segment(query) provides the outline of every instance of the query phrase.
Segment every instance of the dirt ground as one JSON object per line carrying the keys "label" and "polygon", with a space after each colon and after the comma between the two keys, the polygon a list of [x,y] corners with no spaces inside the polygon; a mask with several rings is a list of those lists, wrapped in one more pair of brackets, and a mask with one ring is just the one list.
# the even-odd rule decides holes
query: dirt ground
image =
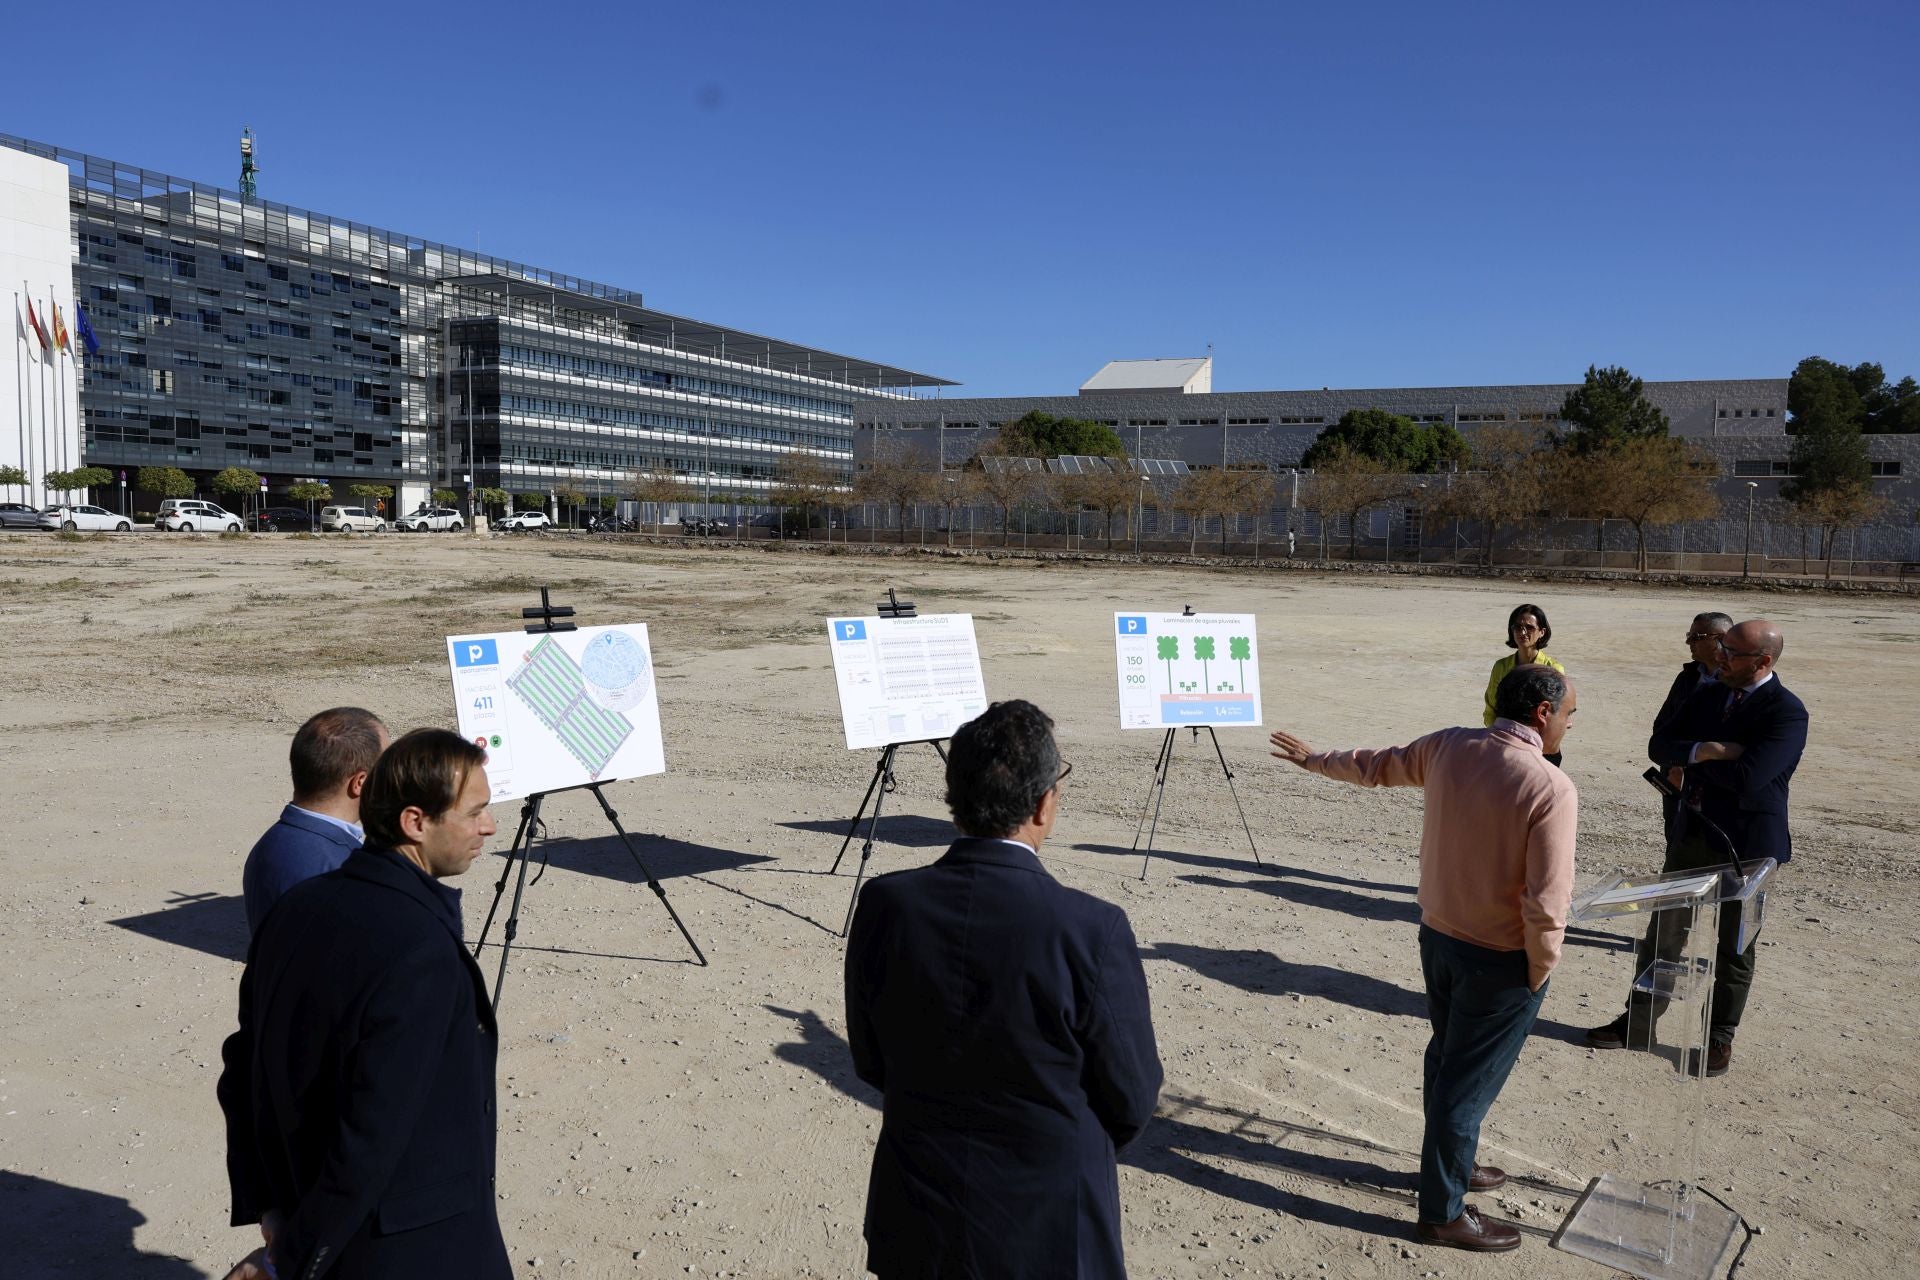
{"label": "dirt ground", "polygon": [[[213,1092],[244,950],[240,861],[287,797],[286,740],[312,710],[345,702],[370,706],[397,728],[453,723],[443,635],[510,628],[543,583],[590,622],[650,623],[670,771],[608,792],[713,965],[699,968],[588,798],[551,801],[551,869],[528,893],[502,1010],[499,1213],[519,1275],[844,1277],[862,1271],[861,1216],[877,1114],[844,1049],[839,928],[853,879],[826,875],[875,758],[844,750],[822,618],[866,611],[889,584],[928,611],[972,612],[992,694],[1029,697],[1053,713],[1073,775],[1047,865],[1060,880],[1125,906],[1143,947],[1167,1078],[1159,1115],[1120,1170],[1130,1271],[1137,1276],[1603,1276],[1546,1241],[1594,1175],[1684,1176],[1695,1133],[1703,1182],[1755,1226],[1741,1276],[1905,1275],[1920,1248],[1917,1058],[1920,608],[1907,599],[1396,579],[1357,581],[1290,572],[863,556],[454,537],[220,539],[139,535],[98,540],[0,538],[0,630],[7,642],[0,803],[7,827],[0,909],[0,1272],[8,1276],[219,1277],[255,1240],[227,1226],[222,1127]],[[1206,738],[1180,740],[1150,873],[1129,853],[1159,735],[1117,728],[1111,611],[1194,606],[1258,614],[1266,721],[1326,746],[1391,744],[1443,725],[1474,722],[1508,609],[1524,597],[1544,606],[1582,696],[1566,762],[1581,791],[1580,879],[1658,862],[1657,798],[1639,777],[1648,722],[1680,661],[1687,619],[1702,607],[1777,618],[1789,639],[1780,675],[1810,706],[1813,737],[1793,790],[1796,859],[1781,877],[1732,1074],[1688,1089],[1659,1057],[1587,1051],[1577,1034],[1617,1011],[1630,961],[1607,933],[1573,936],[1534,1035],[1489,1120],[1481,1157],[1522,1177],[1479,1202],[1528,1233],[1519,1253],[1486,1259],[1414,1244],[1410,1229],[1425,1021],[1415,942],[1419,794],[1339,787],[1268,759],[1263,729],[1220,732],[1261,858],[1257,866]],[[928,862],[949,839],[936,757],[908,747],[873,869]],[[463,880],[469,938],[485,917],[499,863],[490,857]],[[497,848],[507,846],[517,807],[499,806]]]}

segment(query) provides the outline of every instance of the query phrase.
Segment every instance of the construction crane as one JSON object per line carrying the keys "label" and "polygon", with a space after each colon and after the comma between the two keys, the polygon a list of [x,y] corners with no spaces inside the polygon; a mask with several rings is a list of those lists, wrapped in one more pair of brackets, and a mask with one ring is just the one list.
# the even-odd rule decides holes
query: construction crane
{"label": "construction crane", "polygon": [[245,127],[240,143],[241,162],[240,181],[240,193],[244,202],[253,203],[257,198],[256,174],[258,169],[254,159],[254,146],[250,127]]}

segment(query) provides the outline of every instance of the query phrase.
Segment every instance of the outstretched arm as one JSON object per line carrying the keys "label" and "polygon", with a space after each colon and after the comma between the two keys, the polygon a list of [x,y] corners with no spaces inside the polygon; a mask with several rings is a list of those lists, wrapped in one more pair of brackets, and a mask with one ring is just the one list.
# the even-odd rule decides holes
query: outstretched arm
{"label": "outstretched arm", "polygon": [[1365,749],[1341,752],[1314,752],[1308,743],[1284,731],[1275,731],[1270,737],[1274,757],[1329,778],[1364,786],[1424,786],[1432,746],[1438,735],[1427,735],[1405,746],[1385,749]]}

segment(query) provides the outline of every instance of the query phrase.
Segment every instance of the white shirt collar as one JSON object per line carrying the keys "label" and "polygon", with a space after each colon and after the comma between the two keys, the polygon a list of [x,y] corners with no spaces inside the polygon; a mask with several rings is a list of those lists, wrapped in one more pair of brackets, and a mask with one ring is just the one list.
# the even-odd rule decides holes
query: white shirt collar
{"label": "white shirt collar", "polygon": [[349,822],[331,815],[310,810],[300,806],[289,804],[290,808],[308,816],[331,824],[342,829],[356,840],[365,843],[365,830],[360,824]]}

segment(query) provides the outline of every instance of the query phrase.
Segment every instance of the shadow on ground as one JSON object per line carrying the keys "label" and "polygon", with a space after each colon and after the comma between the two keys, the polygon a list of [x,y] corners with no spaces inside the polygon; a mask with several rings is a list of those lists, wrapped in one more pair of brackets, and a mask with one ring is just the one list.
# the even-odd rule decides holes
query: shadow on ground
{"label": "shadow on ground", "polygon": [[244,901],[240,895],[224,896],[209,891],[193,894],[176,892],[159,910],[109,921],[112,925],[158,940],[236,962],[245,962],[249,941]]}
{"label": "shadow on ground", "polygon": [[[121,1280],[206,1280],[206,1273],[179,1257],[142,1252],[134,1243],[134,1230],[148,1220],[125,1199],[0,1169],[0,1268],[6,1276],[37,1280],[95,1280],[101,1276]],[[259,1241],[235,1233],[235,1259]]]}
{"label": "shadow on ground", "polygon": [[[876,844],[886,843],[911,848],[947,848],[957,837],[957,832],[950,820],[911,814],[894,814],[883,809],[875,839]],[[833,836],[836,848],[847,836],[849,819],[831,819],[787,822],[780,825],[789,829]],[[868,822],[863,817],[855,837],[853,853],[866,837]]]}

